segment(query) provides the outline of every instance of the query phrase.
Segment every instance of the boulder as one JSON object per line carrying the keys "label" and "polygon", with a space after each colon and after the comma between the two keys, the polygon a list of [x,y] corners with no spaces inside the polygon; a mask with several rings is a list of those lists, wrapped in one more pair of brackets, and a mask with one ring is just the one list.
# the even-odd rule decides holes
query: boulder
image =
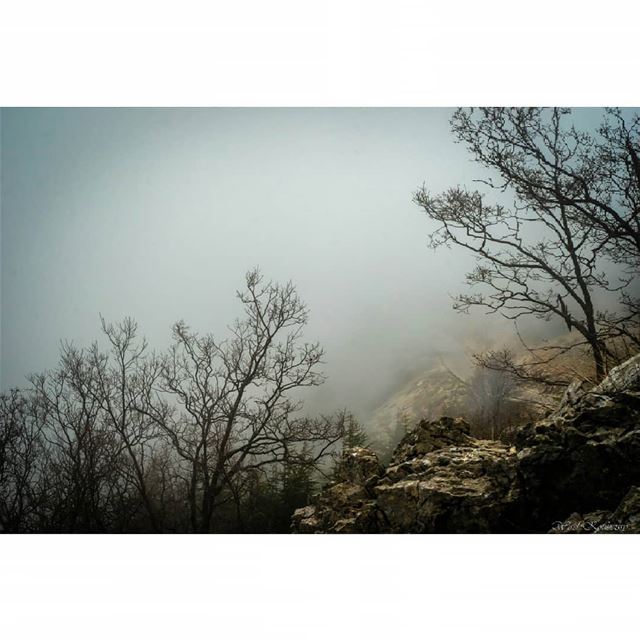
{"label": "boulder", "polygon": [[[399,461],[388,468],[386,474],[374,488],[378,508],[383,512],[388,530],[393,532],[438,533],[454,532],[471,533],[512,530],[512,526],[505,517],[519,496],[516,481],[516,456],[513,448],[498,442],[470,440],[464,445],[449,445],[405,461]],[[437,430],[441,425],[435,423]]]}
{"label": "boulder", "polygon": [[371,533],[380,531],[380,514],[370,489],[384,471],[375,453],[363,447],[347,449],[343,454],[337,468],[336,480],[325,487],[321,493],[317,495],[313,504],[295,511],[292,520],[292,531],[302,533]]}
{"label": "boulder", "polygon": [[605,379],[591,391],[595,393],[611,395],[621,392],[630,391],[636,391],[640,390],[640,354],[638,354],[611,370]]}
{"label": "boulder", "polygon": [[391,460],[391,464],[401,463],[452,445],[468,445],[474,441],[470,434],[470,425],[461,418],[444,417],[432,422],[423,420],[405,435],[395,449]]}
{"label": "boulder", "polygon": [[559,521],[553,524],[550,533],[574,533],[640,533],[640,487],[632,487],[614,511],[599,511],[588,513],[584,515],[574,513],[564,521]]}
{"label": "boulder", "polygon": [[336,473],[337,478],[342,481],[359,485],[365,485],[369,484],[380,476],[384,470],[378,459],[377,455],[372,451],[363,447],[354,447],[345,450],[338,465]]}
{"label": "boulder", "polygon": [[387,467],[382,468],[373,452],[361,448],[345,451],[337,481],[324,488],[311,506],[295,511],[292,528],[299,532],[425,532],[442,533],[509,532],[638,532],[640,528],[640,439],[640,355],[613,370],[603,382],[589,392],[576,384],[566,395],[558,409],[543,419],[514,429],[513,444],[472,438],[469,425],[458,417],[421,422],[401,439]]}
{"label": "boulder", "polygon": [[513,518],[524,531],[548,530],[554,521],[572,514],[614,509],[631,487],[640,483],[640,394],[627,388],[609,396],[596,392],[588,392],[563,412],[519,429],[516,438],[518,469],[521,497],[518,512],[513,514]]}

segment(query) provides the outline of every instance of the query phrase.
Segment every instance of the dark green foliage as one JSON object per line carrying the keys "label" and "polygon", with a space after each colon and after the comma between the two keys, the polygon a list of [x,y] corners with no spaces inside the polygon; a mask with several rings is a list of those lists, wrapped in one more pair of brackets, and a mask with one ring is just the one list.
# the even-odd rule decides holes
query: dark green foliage
{"label": "dark green foliage", "polygon": [[255,477],[248,488],[247,495],[241,506],[238,531],[249,533],[288,533],[290,529],[291,517],[295,510],[309,503],[316,485],[313,479],[314,469],[311,464],[295,464],[284,465],[267,476]]}

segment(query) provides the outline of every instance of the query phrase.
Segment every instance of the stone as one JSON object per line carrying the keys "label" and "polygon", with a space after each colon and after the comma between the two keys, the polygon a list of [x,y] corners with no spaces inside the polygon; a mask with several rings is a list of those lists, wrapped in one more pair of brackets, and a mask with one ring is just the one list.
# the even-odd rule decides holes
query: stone
{"label": "stone", "polygon": [[383,468],[374,452],[364,447],[354,447],[345,450],[342,455],[336,474],[339,479],[346,482],[365,485],[369,482],[383,473]]}
{"label": "stone", "polygon": [[554,523],[550,533],[574,534],[597,533],[640,533],[640,487],[632,487],[614,511],[598,511],[582,515],[575,513],[565,520]]}
{"label": "stone", "polygon": [[516,532],[592,533],[640,532],[640,355],[615,368],[603,382],[589,392],[576,384],[556,410],[543,419],[516,428],[509,443],[472,438],[469,424],[459,418],[444,417],[434,421],[422,421],[401,439],[385,469],[371,450],[360,448],[345,451],[337,481],[325,487],[315,498],[311,506],[295,511],[292,527],[296,532],[361,533],[377,532],[438,533]]}
{"label": "stone", "polygon": [[636,355],[611,370],[605,379],[591,391],[595,393],[611,395],[619,392],[630,391],[636,391],[640,390],[640,354]]}

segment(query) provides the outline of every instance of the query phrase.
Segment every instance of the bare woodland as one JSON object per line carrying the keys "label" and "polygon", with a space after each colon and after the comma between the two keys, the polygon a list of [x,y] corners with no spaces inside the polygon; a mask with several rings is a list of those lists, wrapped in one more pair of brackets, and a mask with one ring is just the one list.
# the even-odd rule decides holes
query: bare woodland
{"label": "bare woodland", "polygon": [[[173,343],[166,354],[150,353],[146,341],[138,338],[136,323],[129,318],[116,325],[101,323],[108,348],[103,350],[96,342],[87,350],[64,344],[57,369],[31,377],[31,387],[23,392],[13,391],[2,396],[2,440],[0,444],[0,522],[6,531],[193,531],[251,530],[256,512],[285,502],[286,512],[309,498],[313,472],[342,436],[341,418],[302,416],[300,402],[290,398],[293,390],[322,383],[320,346],[302,342],[302,330],[307,320],[307,310],[290,283],[282,286],[266,281],[256,269],[247,274],[245,289],[238,293],[246,314],[229,328],[231,336],[219,342],[211,335],[198,335],[181,321],[173,326]],[[282,527],[282,523],[272,523],[274,531]],[[266,505],[254,504],[259,496]]]}

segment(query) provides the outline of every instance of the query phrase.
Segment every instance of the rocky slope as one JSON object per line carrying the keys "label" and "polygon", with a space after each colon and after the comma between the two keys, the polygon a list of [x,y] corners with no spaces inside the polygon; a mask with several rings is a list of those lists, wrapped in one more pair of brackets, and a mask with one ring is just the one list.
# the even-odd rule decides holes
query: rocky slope
{"label": "rocky slope", "polygon": [[421,419],[432,420],[444,415],[462,415],[465,411],[466,387],[458,378],[440,364],[412,379],[395,392],[388,400],[369,415],[365,421],[371,440],[372,447],[378,451],[390,450],[397,445],[408,424],[414,424]]}
{"label": "rocky slope", "polygon": [[613,370],[607,380],[587,393],[572,388],[556,411],[539,421],[518,428],[515,435],[515,446],[472,438],[469,425],[462,419],[444,418],[434,421],[423,420],[400,441],[387,468],[383,468],[373,452],[357,447],[346,452],[341,478],[320,492],[313,504],[294,512],[292,528],[297,532],[363,533],[374,532],[457,533],[496,532],[640,532],[640,355]]}

